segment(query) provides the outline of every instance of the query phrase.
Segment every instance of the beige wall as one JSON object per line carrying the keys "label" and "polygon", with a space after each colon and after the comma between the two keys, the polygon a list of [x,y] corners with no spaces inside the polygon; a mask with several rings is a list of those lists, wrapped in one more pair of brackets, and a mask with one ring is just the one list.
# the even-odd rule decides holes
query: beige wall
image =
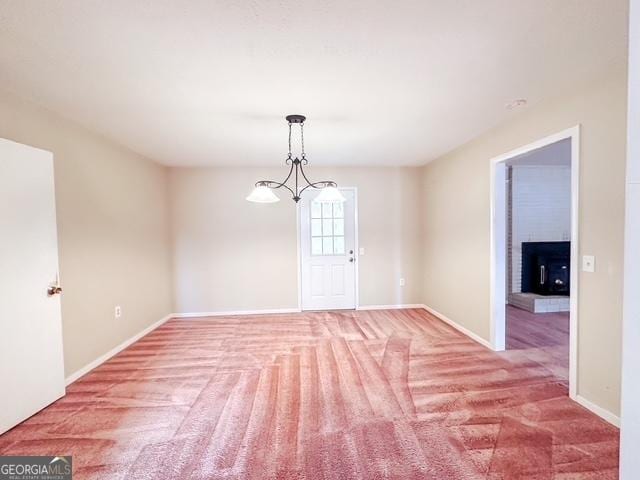
{"label": "beige wall", "polygon": [[578,124],[582,124],[580,170],[580,254],[596,255],[597,272],[592,274],[579,272],[579,363],[578,394],[617,415],[620,403],[620,368],[625,171],[626,73],[618,70],[585,87],[550,101],[529,107],[509,122],[492,130],[449,154],[423,167],[424,270],[425,275],[423,300],[426,304],[488,340],[490,328],[489,272],[490,266],[490,159],[496,156]]}
{"label": "beige wall", "polygon": [[[172,306],[168,221],[166,169],[76,125],[31,104],[0,92],[0,137],[54,152],[54,160],[61,280],[64,287],[62,302],[65,372],[70,375],[171,312]],[[114,319],[114,306],[122,305],[123,317]]]}
{"label": "beige wall", "polygon": [[[176,302],[176,312],[202,312],[263,309],[298,308],[296,206],[283,192],[279,203],[267,205],[253,204],[244,199],[256,181],[263,178],[281,179],[286,172],[284,166],[280,168],[194,168],[172,169],[170,173]],[[360,305],[421,303],[422,289],[420,227],[420,176],[417,168],[316,168],[311,165],[307,170],[312,179],[333,179],[343,186],[358,187],[359,240],[366,253],[359,258],[360,280]],[[406,287],[399,288],[400,277],[405,277]]]}

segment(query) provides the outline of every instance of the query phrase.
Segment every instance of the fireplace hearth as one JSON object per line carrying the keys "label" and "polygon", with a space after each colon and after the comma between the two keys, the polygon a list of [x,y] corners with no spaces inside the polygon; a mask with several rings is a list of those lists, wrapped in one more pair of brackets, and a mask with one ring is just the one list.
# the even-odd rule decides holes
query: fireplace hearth
{"label": "fireplace hearth", "polygon": [[535,293],[541,295],[555,295],[570,296],[570,242],[522,242],[522,293]]}

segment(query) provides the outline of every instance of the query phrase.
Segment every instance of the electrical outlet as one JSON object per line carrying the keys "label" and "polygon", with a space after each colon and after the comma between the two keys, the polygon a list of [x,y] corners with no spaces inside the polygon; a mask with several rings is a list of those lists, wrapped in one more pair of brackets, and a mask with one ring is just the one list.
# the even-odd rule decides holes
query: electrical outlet
{"label": "electrical outlet", "polygon": [[404,278],[400,278],[399,281],[399,283],[400,287],[404,287],[406,283]]}
{"label": "electrical outlet", "polygon": [[115,318],[120,318],[122,315],[122,310],[121,306],[117,305],[119,306],[115,306],[115,310],[114,312]]}
{"label": "electrical outlet", "polygon": [[595,272],[595,256],[588,255],[584,255],[582,258],[582,269],[584,272],[588,272],[592,273]]}

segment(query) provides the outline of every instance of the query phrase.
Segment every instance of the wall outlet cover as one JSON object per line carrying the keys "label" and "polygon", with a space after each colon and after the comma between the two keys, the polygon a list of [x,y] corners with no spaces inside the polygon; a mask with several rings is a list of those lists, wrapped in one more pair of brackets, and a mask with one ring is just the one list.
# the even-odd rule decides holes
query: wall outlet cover
{"label": "wall outlet cover", "polygon": [[399,283],[400,286],[403,287],[404,287],[406,283],[404,278],[400,278]]}
{"label": "wall outlet cover", "polygon": [[582,260],[582,270],[585,272],[589,272],[591,273],[595,272],[595,256],[589,255],[583,255]]}
{"label": "wall outlet cover", "polygon": [[115,308],[114,312],[115,318],[120,318],[122,315],[122,310],[121,306],[115,306]]}

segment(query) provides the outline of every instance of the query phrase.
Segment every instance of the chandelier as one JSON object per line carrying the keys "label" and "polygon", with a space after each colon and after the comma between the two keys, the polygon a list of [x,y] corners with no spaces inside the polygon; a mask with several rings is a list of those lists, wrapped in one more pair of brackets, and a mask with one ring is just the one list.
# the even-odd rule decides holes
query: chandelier
{"label": "chandelier", "polygon": [[[274,203],[280,200],[273,190],[284,188],[290,192],[293,200],[297,203],[301,198],[304,191],[310,188],[321,190],[315,201],[322,202],[344,202],[345,198],[337,188],[337,184],[332,181],[325,181],[311,182],[307,177],[303,169],[308,163],[304,149],[304,124],[306,117],[302,115],[288,115],[286,119],[289,129],[288,142],[289,146],[288,155],[285,161],[286,165],[291,165],[286,177],[282,182],[263,180],[256,182],[254,189],[246,200],[258,203]],[[300,141],[301,149],[300,158],[292,156],[291,142],[293,125],[300,125]],[[286,185],[291,180],[292,186]]]}

